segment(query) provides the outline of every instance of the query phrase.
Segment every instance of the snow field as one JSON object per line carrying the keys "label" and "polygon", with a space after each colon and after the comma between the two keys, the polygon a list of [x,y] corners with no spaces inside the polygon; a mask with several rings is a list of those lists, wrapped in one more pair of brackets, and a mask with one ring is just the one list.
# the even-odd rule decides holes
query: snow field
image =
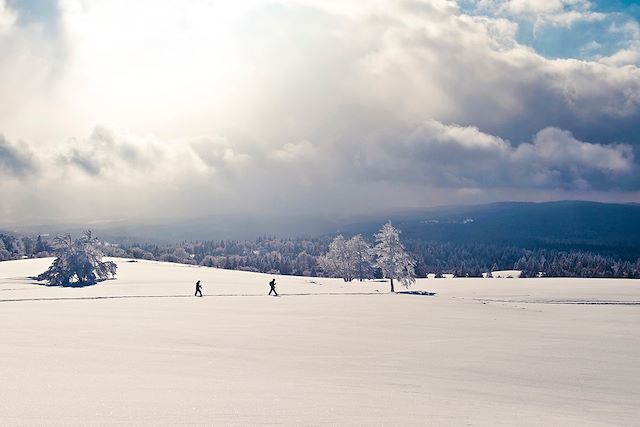
{"label": "snow field", "polygon": [[[275,276],[281,297],[268,297],[270,275],[152,262],[129,263],[118,258],[118,279],[81,289],[39,287],[26,278],[46,270],[52,259],[0,262],[0,424],[84,425],[88,424],[355,425],[634,425],[640,415],[637,403],[640,388],[640,281],[576,279],[419,279],[412,289],[436,292],[435,296],[388,294],[388,282],[347,283],[334,279]],[[193,298],[195,280],[202,280],[205,298]]]}

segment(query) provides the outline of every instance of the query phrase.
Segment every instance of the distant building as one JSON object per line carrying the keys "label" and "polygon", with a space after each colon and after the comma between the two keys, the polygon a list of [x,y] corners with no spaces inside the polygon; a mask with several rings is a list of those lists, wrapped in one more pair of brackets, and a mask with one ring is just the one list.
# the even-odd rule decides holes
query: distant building
{"label": "distant building", "polygon": [[436,274],[434,273],[428,273],[426,277],[429,279],[434,279],[436,278]]}
{"label": "distant building", "polygon": [[450,279],[455,277],[455,274],[449,273],[446,273],[442,274],[442,277],[445,278]]}
{"label": "distant building", "polygon": [[503,270],[499,271],[492,271],[491,273],[491,277],[494,278],[520,278],[522,273],[522,270]]}

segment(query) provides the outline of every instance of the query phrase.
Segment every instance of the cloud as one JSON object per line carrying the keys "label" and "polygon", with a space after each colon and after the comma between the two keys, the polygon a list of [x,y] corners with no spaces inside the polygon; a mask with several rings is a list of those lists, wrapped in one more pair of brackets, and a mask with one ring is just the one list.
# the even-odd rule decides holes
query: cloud
{"label": "cloud", "polygon": [[[191,142],[189,147],[205,167],[204,171],[217,175],[219,177],[225,176],[230,177],[242,173],[246,173],[246,169],[251,169],[254,165],[254,159],[258,154],[254,152],[253,156],[243,152],[242,149],[226,138],[220,137],[216,138],[206,138]],[[198,169],[198,165],[191,165],[190,168],[194,169]]]}
{"label": "cloud", "polygon": [[0,135],[0,173],[6,176],[18,178],[23,177],[28,177],[37,171],[37,167],[36,162],[30,150],[24,143],[14,145],[7,141],[3,135]]}
{"label": "cloud", "polygon": [[600,21],[606,18],[606,14],[592,11],[593,3],[587,0],[478,0],[475,5],[477,10],[486,13],[533,21],[537,27],[547,25],[570,26],[578,22],[587,22]]}
{"label": "cloud", "polygon": [[[270,197],[278,188],[287,187],[288,193],[304,198],[309,185],[320,183],[331,186],[330,181],[366,186],[376,182],[385,182],[400,186],[407,184],[454,188],[532,188],[565,189],[607,188],[637,171],[632,147],[627,144],[598,144],[580,141],[567,131],[551,127],[542,130],[528,143],[515,144],[502,138],[480,131],[477,127],[450,125],[430,119],[415,129],[407,129],[351,145],[316,147],[309,141],[286,144],[276,149],[251,155],[242,153],[240,146],[224,138],[194,141],[184,144],[131,135],[119,135],[104,127],[97,127],[86,140],[79,141],[67,151],[51,155],[56,162],[45,156],[36,161],[41,164],[57,164],[41,179],[54,182],[62,178],[71,181],[80,176],[96,180],[97,185],[119,187],[121,192],[167,192],[166,185],[176,180],[198,182],[197,187],[205,194],[223,187],[242,190],[250,198]],[[32,169],[36,162],[25,145],[19,151],[3,142],[0,146],[0,154],[11,153],[0,158],[9,158],[14,172],[21,173]]]}
{"label": "cloud", "polygon": [[305,162],[312,159],[316,153],[316,150],[312,143],[308,141],[302,141],[295,143],[288,143],[274,150],[270,153],[270,157],[278,162],[300,164],[301,162]]}
{"label": "cloud", "polygon": [[575,139],[571,133],[557,128],[547,128],[537,134],[532,144],[521,144],[514,154],[514,159],[520,160],[541,162],[547,167],[561,168],[572,170],[578,174],[581,170],[608,173],[626,173],[632,169],[634,160],[632,147],[625,144],[605,145],[583,142]]}
{"label": "cloud", "polygon": [[640,62],[640,44],[634,45],[622,49],[609,56],[600,58],[599,61],[607,65],[614,66],[622,66],[627,65],[636,64]]}
{"label": "cloud", "polygon": [[8,8],[7,3],[6,5],[6,0],[0,0],[0,35],[1,35],[7,32],[12,28],[14,24],[17,19],[17,16],[15,12]]}
{"label": "cloud", "polygon": [[475,126],[490,133],[514,140],[525,140],[540,129],[549,126],[568,128],[580,138],[595,138],[605,143],[623,140],[633,143],[640,142],[631,130],[639,118],[640,71],[635,67],[617,68],[593,62],[570,59],[547,59],[515,41],[513,24],[506,19],[459,15],[441,15],[424,15],[417,24],[407,20],[386,30],[383,44],[367,57],[365,74],[360,81],[366,82],[366,89],[395,107],[395,114],[402,114],[417,121],[426,118]]}
{"label": "cloud", "polygon": [[620,23],[614,22],[609,26],[608,31],[610,34],[614,34],[620,37],[625,41],[619,48],[609,55],[602,55],[598,58],[598,61],[607,65],[615,67],[621,67],[627,65],[640,64],[640,23],[634,20],[627,20]]}
{"label": "cloud", "polygon": [[[517,145],[498,137],[484,133],[477,128],[445,124],[429,120],[404,139],[393,138],[379,141],[372,147],[363,148],[359,158],[359,165],[371,179],[401,180],[445,187],[486,189],[497,188],[534,188],[543,189],[580,190],[591,188],[607,188],[637,173],[632,147],[624,144],[608,145],[590,143],[577,140],[570,132],[551,127],[539,131],[531,142]],[[382,169],[377,165],[386,165]]]}
{"label": "cloud", "polygon": [[634,155],[632,147],[626,144],[615,144],[605,145],[585,142],[577,140],[570,132],[555,128],[546,128],[538,133],[531,144],[520,144],[511,154],[510,159],[517,167],[516,171],[521,177],[521,184],[545,188],[554,187],[558,188],[582,190],[587,189],[606,189],[626,186],[625,181],[639,172],[634,160]]}
{"label": "cloud", "polygon": [[[525,21],[541,17],[552,27],[574,32],[579,23],[572,13],[583,13],[583,24],[594,10],[587,1],[479,1],[473,14],[455,1],[353,1],[253,0],[245,2],[139,1],[62,0],[54,37],[46,29],[14,20],[10,31],[0,35],[0,129],[12,140],[28,140],[28,147],[2,143],[0,165],[14,177],[32,176],[38,185],[24,185],[25,198],[10,198],[16,189],[2,189],[4,217],[19,218],[46,200],[51,214],[177,216],[193,213],[256,211],[264,206],[283,212],[359,213],[381,208],[381,201],[392,199],[397,207],[434,205],[434,198],[447,203],[468,202],[469,197],[522,197],[523,191],[601,198],[602,192],[615,192],[620,200],[636,199],[640,186],[636,156],[640,142],[640,71],[622,49],[603,56],[603,43],[589,44],[591,58],[548,58],[519,39]],[[90,204],[77,202],[96,193],[105,196]],[[632,35],[633,25],[615,28]],[[32,168],[18,168],[16,158]]]}
{"label": "cloud", "polygon": [[[195,171],[202,172],[207,170],[203,163],[211,163],[211,157],[206,157],[202,148],[205,144],[201,143],[185,144],[181,141],[161,140],[155,136],[136,135],[129,133],[118,133],[105,126],[96,126],[88,137],[78,140],[73,140],[61,147],[62,151],[52,153],[53,161],[58,167],[58,172],[70,178],[77,177],[78,174],[115,183],[136,183],[140,184],[161,183]],[[227,152],[227,157],[222,157],[223,162],[232,160]]]}
{"label": "cloud", "polygon": [[628,65],[640,65],[640,58],[637,54],[640,41],[637,30],[638,22],[631,9],[620,4],[598,0],[589,1],[580,0],[460,0],[463,10],[472,14],[506,18],[518,25],[517,38],[519,42],[527,45],[548,57],[555,58],[572,58],[600,62],[615,66]]}

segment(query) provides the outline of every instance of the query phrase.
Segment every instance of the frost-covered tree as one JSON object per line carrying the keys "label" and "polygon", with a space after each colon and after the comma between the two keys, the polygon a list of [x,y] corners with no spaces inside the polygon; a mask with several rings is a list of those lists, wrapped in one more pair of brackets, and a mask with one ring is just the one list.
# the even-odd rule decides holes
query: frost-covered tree
{"label": "frost-covered tree", "polygon": [[0,239],[0,261],[3,261],[11,259],[11,254],[7,251],[4,243],[2,239]]}
{"label": "frost-covered tree", "polygon": [[21,239],[24,249],[24,255],[27,256],[32,256],[34,252],[35,246],[34,240],[27,236],[26,236]]}
{"label": "frost-covered tree", "polygon": [[355,268],[353,260],[349,252],[347,241],[342,235],[339,235],[330,243],[328,252],[318,259],[318,264],[323,271],[328,275],[334,277],[340,277],[347,281],[351,281],[354,276],[354,272]]}
{"label": "frost-covered tree", "polygon": [[361,235],[356,235],[347,242],[347,251],[353,265],[354,277],[356,277],[362,282],[364,279],[373,278],[374,276],[373,260],[374,256],[373,251],[371,247],[364,239]]}
{"label": "frost-covered tree", "polygon": [[359,235],[347,240],[340,234],[330,243],[328,252],[318,258],[318,264],[321,270],[327,275],[334,277],[340,277],[349,282],[355,278],[362,280],[373,277],[373,255],[372,250],[368,243]]}
{"label": "frost-covered tree", "polygon": [[377,256],[376,267],[380,268],[384,278],[390,278],[391,292],[395,292],[394,287],[394,279],[399,280],[403,286],[407,288],[415,282],[415,262],[405,249],[401,242],[399,237],[400,231],[394,227],[388,221],[375,236],[378,243],[374,249]]}
{"label": "frost-covered tree", "polygon": [[145,250],[138,247],[134,247],[129,250],[131,254],[132,257],[138,259],[150,260],[154,260],[154,258],[153,254]]}
{"label": "frost-covered tree", "polygon": [[43,236],[39,235],[38,234],[35,246],[35,252],[36,254],[44,252],[48,252],[50,250],[49,246],[46,242],[42,237]]}
{"label": "frost-covered tree", "polygon": [[92,285],[104,280],[115,277],[117,265],[112,261],[102,262],[103,253],[98,249],[98,239],[92,236],[91,232],[87,231],[80,238],[73,240],[70,235],[59,236],[54,239],[53,244],[55,250],[56,258],[49,269],[37,277],[38,280],[47,281],[50,286],[81,286]]}

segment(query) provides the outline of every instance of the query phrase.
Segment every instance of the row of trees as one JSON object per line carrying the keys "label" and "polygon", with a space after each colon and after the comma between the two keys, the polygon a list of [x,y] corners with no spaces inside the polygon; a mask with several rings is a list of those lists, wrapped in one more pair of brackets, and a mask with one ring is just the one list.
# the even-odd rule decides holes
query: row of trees
{"label": "row of trees", "polygon": [[329,239],[287,238],[261,237],[251,241],[239,241],[235,240],[183,242],[178,244],[162,245],[143,243],[138,243],[131,245],[116,245],[106,244],[102,248],[106,256],[124,257],[199,265],[219,268],[275,274],[310,276],[318,276],[322,274],[318,265],[318,258],[328,250]]}
{"label": "row of trees", "polygon": [[514,264],[515,269],[522,270],[525,277],[534,277],[541,273],[547,276],[562,277],[606,278],[610,277],[625,278],[640,278],[640,258],[635,262],[623,260],[582,251],[563,252],[548,250],[540,250],[536,251],[526,251]]}
{"label": "row of trees", "polygon": [[[346,281],[351,281],[356,275],[361,280],[374,277],[374,268],[378,268],[384,278],[390,279],[391,291],[394,292],[394,280],[399,280],[406,288],[415,282],[415,262],[406,251],[399,238],[400,232],[388,222],[376,235],[377,244],[373,248],[359,235],[347,241],[341,234],[330,243],[328,253],[321,256],[319,263],[324,272],[330,275],[341,277]],[[70,235],[56,237],[52,243],[56,257],[49,269],[35,278],[39,281],[47,281],[50,286],[81,286],[92,285],[100,281],[115,277],[117,266],[112,261],[102,262],[103,253],[98,246],[110,247],[110,245],[103,245],[87,230],[80,238],[73,240]],[[146,252],[134,249],[133,253],[144,256]]]}
{"label": "row of trees", "polygon": [[328,252],[317,260],[320,268],[325,275],[333,277],[340,277],[349,282],[355,278],[361,281],[368,278],[374,278],[378,268],[383,278],[390,279],[391,292],[394,292],[394,280],[399,280],[403,286],[408,287],[415,282],[415,261],[406,251],[399,237],[400,231],[394,227],[389,222],[383,226],[375,236],[377,244],[372,248],[361,235],[357,235],[347,240],[340,234],[330,243]]}
{"label": "row of trees", "polygon": [[[137,244],[130,246],[110,246],[103,249],[107,255],[193,264],[229,269],[290,275],[347,277],[347,280],[383,276],[375,264],[375,253],[362,250],[355,251],[357,255],[348,257],[357,261],[351,263],[344,261],[347,257],[338,254],[354,252],[356,247],[373,249],[373,242],[362,236],[354,240],[339,236],[332,240],[328,238],[297,238],[293,239],[264,237],[251,241],[221,241],[183,242],[179,244],[162,246],[146,244]],[[523,277],[535,277],[541,272],[550,277],[579,277],[640,278],[640,260],[626,261],[614,257],[586,251],[564,251],[544,249],[530,250],[516,247],[481,244],[459,244],[405,240],[406,251],[415,261],[415,272],[417,277],[425,277],[427,273],[452,273],[459,277],[481,277],[483,272],[506,269],[523,269]]]}
{"label": "row of trees", "polygon": [[26,236],[19,238],[12,235],[0,233],[0,261],[12,260],[25,258],[42,257],[46,257],[50,255],[51,247],[42,236],[38,236],[36,239]]}
{"label": "row of trees", "polygon": [[[412,240],[403,240],[407,251],[415,261],[415,272],[418,277],[423,277],[428,273],[452,273],[460,277],[480,277],[483,272],[505,269],[522,269],[525,277],[535,277],[540,272],[552,277],[607,277],[640,278],[640,260],[629,261],[603,254],[586,251],[537,249],[531,250],[514,247],[484,244],[458,244]],[[195,241],[161,245],[146,243],[120,245],[104,243],[98,247],[108,256],[166,261],[230,269],[288,275],[345,277],[341,272],[331,269],[323,259],[331,250],[332,238],[287,238],[261,237],[254,240]],[[20,259],[26,257],[44,257],[53,254],[52,241],[45,238],[18,237],[0,233],[0,260]],[[370,260],[349,268],[351,278],[370,277],[381,278],[383,273],[375,265],[376,254],[362,251],[359,259]],[[374,236],[364,236],[351,243],[350,247],[367,245],[372,251],[375,244]],[[354,239],[343,237],[345,245]]]}

